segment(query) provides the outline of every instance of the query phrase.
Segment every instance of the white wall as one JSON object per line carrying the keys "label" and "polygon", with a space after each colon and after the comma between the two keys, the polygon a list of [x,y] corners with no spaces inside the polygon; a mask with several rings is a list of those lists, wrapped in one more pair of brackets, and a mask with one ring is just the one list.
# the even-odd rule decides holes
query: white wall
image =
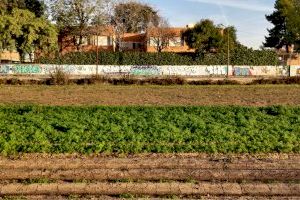
{"label": "white wall", "polygon": [[[227,76],[227,66],[218,65],[214,66],[213,65],[207,66],[153,66],[149,65],[141,66],[129,66],[107,65],[98,65],[98,73],[104,75],[121,75],[125,74],[130,75],[153,76],[169,75],[184,76]],[[39,75],[47,75],[54,71],[57,68],[61,69],[65,72],[71,75],[91,75],[96,74],[96,65],[44,65],[42,64],[40,65],[20,64],[18,65],[4,64],[0,66],[0,75],[18,74]],[[229,66],[228,75],[233,76],[289,76],[289,72],[293,76],[300,75],[300,67],[295,66],[291,66],[291,70],[287,67],[281,66]]]}

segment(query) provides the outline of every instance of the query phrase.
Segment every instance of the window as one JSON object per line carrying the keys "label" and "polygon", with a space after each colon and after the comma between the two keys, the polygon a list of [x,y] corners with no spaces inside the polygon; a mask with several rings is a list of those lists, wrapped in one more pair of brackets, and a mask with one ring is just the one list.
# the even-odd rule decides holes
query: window
{"label": "window", "polygon": [[183,46],[183,41],[181,37],[176,37],[172,39],[169,41],[169,46],[174,47]]}
{"label": "window", "polygon": [[88,38],[88,42],[86,42],[90,45],[106,46],[111,46],[112,44],[112,38],[109,36],[97,36],[93,35],[95,36],[91,36]]}
{"label": "window", "polygon": [[[82,41],[81,45],[88,45],[88,38],[86,37],[82,37]],[[76,44],[79,44],[80,42],[80,37],[78,36],[76,36],[75,40],[76,38]]]}
{"label": "window", "polygon": [[108,36],[107,39],[107,45],[110,46],[111,46],[113,41],[112,38],[113,37]]}
{"label": "window", "polygon": [[149,46],[156,46],[156,39],[154,37],[150,37],[149,40]]}
{"label": "window", "polygon": [[142,43],[136,42],[134,42],[133,45],[133,49],[141,49],[142,47]]}

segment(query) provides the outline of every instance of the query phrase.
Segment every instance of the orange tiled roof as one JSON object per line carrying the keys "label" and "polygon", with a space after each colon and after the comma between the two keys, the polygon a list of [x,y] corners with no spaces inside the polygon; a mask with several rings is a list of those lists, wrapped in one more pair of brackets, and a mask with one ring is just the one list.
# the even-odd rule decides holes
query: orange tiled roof
{"label": "orange tiled roof", "polygon": [[145,41],[146,35],[142,33],[125,33],[123,37],[123,41],[126,42],[138,42],[143,43]]}
{"label": "orange tiled roof", "polygon": [[92,34],[96,35],[98,34],[102,36],[109,36],[113,35],[114,31],[113,32],[113,27],[111,26],[91,26],[90,28],[89,26],[86,32]]}
{"label": "orange tiled roof", "polygon": [[[182,32],[186,30],[186,28],[178,27],[169,27],[165,29],[171,32],[174,32],[177,37],[181,36]],[[151,36],[152,35],[156,35],[158,31],[158,28],[150,28],[149,30],[148,28],[147,34]]]}

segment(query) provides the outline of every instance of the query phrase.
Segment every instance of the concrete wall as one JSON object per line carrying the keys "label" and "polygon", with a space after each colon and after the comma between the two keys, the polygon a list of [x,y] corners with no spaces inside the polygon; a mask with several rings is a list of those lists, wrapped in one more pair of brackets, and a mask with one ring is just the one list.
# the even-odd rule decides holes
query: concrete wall
{"label": "concrete wall", "polygon": [[[193,66],[124,66],[98,65],[98,73],[102,75],[129,75],[152,76],[170,75],[185,76],[226,76],[228,71],[229,76],[295,76],[300,75],[300,67],[294,66],[289,67],[279,66],[229,66],[229,70],[226,66]],[[9,64],[0,65],[0,75],[12,75],[16,74],[31,75],[48,75],[52,72],[57,68],[61,69],[65,72],[71,75],[91,75],[96,74],[96,65],[42,65],[34,64],[36,65],[24,64],[15,65]]]}
{"label": "concrete wall", "polygon": [[291,66],[290,72],[290,76],[300,76],[300,65],[298,66]]}

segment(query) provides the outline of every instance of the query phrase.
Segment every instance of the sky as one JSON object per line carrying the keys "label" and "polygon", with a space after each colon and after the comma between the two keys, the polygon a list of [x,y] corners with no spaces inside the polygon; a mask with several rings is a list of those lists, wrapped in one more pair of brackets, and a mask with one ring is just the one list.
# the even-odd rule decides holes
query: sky
{"label": "sky", "polygon": [[265,37],[268,33],[267,29],[273,26],[266,20],[265,15],[273,12],[275,0],[143,0],[143,2],[150,4],[159,10],[160,14],[168,20],[171,26],[184,27],[188,24],[194,23],[207,18],[212,20],[217,24],[222,24],[225,26],[231,25],[236,27],[238,39],[243,45],[257,49],[261,46],[264,41]]}

